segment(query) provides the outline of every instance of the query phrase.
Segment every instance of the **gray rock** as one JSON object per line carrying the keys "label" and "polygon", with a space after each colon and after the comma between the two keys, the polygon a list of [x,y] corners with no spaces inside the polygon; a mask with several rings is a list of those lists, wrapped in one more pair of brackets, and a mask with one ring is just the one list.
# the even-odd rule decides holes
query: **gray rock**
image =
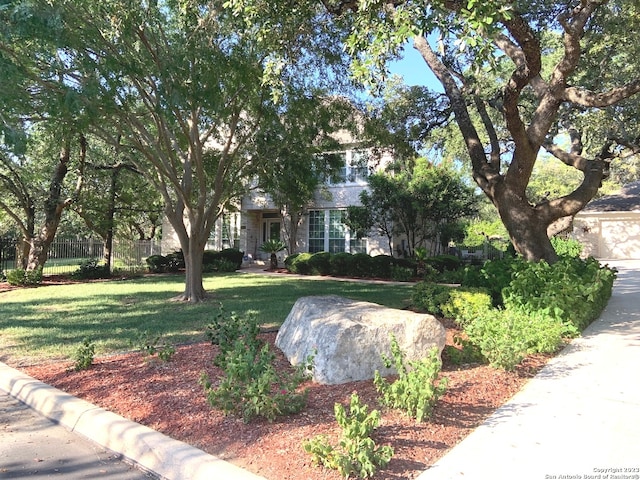
{"label": "gray rock", "polygon": [[424,359],[435,345],[441,354],[445,344],[446,331],[437,319],[431,315],[389,308],[372,303],[352,300],[333,295],[303,297],[297,300],[278,333],[276,343],[293,365],[301,364],[311,355],[315,355],[313,379],[320,384],[337,384],[373,378],[376,369],[384,376],[395,373],[393,369],[386,369],[381,358],[382,353],[390,357],[390,337],[394,335],[407,361]]}

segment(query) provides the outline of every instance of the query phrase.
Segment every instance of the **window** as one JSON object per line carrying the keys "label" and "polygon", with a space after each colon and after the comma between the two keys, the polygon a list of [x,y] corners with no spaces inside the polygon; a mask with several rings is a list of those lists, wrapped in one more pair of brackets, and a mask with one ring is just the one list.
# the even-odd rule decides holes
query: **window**
{"label": "window", "polygon": [[324,235],[325,231],[324,224],[324,211],[314,210],[316,211],[310,211],[309,218],[309,252],[314,253],[324,251]]}
{"label": "window", "polygon": [[366,239],[360,239],[352,238],[348,228],[344,223],[345,210],[333,210],[313,210],[309,212],[309,240],[308,251],[311,253],[326,251],[332,253],[344,252],[359,253],[367,253],[367,243]]}
{"label": "window", "polygon": [[369,156],[367,152],[363,150],[354,150],[351,151],[323,154],[328,164],[330,157],[337,156],[342,163],[341,167],[329,177],[327,181],[330,185],[348,183],[359,183],[366,182],[369,175]]}

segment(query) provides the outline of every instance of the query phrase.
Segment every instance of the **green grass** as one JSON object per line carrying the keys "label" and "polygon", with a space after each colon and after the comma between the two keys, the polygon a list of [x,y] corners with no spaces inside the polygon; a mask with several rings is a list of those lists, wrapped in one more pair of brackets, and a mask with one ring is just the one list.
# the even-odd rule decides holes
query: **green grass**
{"label": "green grass", "polygon": [[411,285],[389,285],[321,280],[306,280],[297,278],[238,273],[205,275],[204,288],[212,294],[209,301],[194,305],[172,302],[171,298],[184,290],[184,276],[158,276],[103,282],[19,289],[0,294],[0,360],[14,365],[40,362],[55,359],[70,359],[85,337],[95,341],[98,355],[132,349],[132,343],[144,332],[154,335],[162,334],[165,341],[176,344],[206,339],[203,331],[216,314],[221,303],[226,311],[241,314],[252,312],[261,324],[281,324],[298,298],[303,296],[335,294],[354,299],[373,302],[394,308],[403,308],[410,304]]}

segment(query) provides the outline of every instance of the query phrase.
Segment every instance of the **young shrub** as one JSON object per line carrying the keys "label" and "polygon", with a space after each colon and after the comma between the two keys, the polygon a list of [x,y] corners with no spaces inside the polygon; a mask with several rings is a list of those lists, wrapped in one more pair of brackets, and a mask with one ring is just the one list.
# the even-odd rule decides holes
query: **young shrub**
{"label": "young shrub", "polygon": [[431,349],[428,357],[420,361],[409,362],[408,367],[405,363],[404,353],[399,348],[396,338],[391,336],[391,359],[383,354],[382,358],[386,368],[395,367],[398,377],[391,385],[376,371],[374,377],[374,384],[379,394],[381,394],[380,403],[388,407],[403,410],[406,414],[416,419],[417,423],[430,418],[434,407],[440,397],[444,394],[448,382],[447,378],[438,379],[442,365],[437,348]]}
{"label": "young shrub", "polygon": [[10,285],[17,286],[34,286],[39,285],[42,281],[42,267],[35,270],[29,271],[20,268],[18,269],[8,270],[6,273],[7,281]]}
{"label": "young shrub", "polygon": [[312,358],[298,366],[291,372],[279,372],[274,367],[275,355],[270,350],[268,344],[263,344],[257,337],[259,330],[255,317],[242,318],[233,313],[227,314],[221,305],[219,311],[214,320],[207,328],[206,334],[214,345],[218,345],[220,349],[214,360],[214,364],[222,369],[224,374],[218,385],[214,386],[207,374],[202,373],[200,380],[210,405],[221,410],[226,414],[235,414],[247,422],[256,417],[262,417],[272,422],[278,416],[299,412],[306,404],[307,390],[298,393],[298,388],[307,379],[312,366]]}
{"label": "young shrub", "polygon": [[462,286],[467,287],[478,287],[488,289],[495,307],[503,305],[502,290],[509,285],[515,272],[526,267],[527,262],[520,258],[508,258],[486,261],[482,267],[478,268],[469,267],[466,271],[465,278],[463,279]]}
{"label": "young shrub", "polygon": [[313,463],[337,470],[345,478],[355,475],[361,478],[368,478],[373,476],[378,468],[384,468],[389,462],[393,455],[393,448],[389,446],[382,446],[378,447],[370,436],[380,423],[380,413],[376,410],[369,412],[368,406],[360,403],[359,396],[354,392],[350,398],[349,414],[339,402],[335,404],[334,411],[337,422],[342,429],[341,440],[337,446],[331,445],[323,434],[303,443],[304,450],[312,455]]}
{"label": "young shrub", "polygon": [[97,259],[89,259],[82,262],[77,270],[71,274],[71,277],[75,279],[94,279],[109,278],[110,274],[108,266],[100,263]]}
{"label": "young shrub", "polygon": [[453,291],[453,287],[427,282],[420,282],[415,285],[412,294],[412,301],[413,305],[417,310],[435,315],[442,315],[442,305],[448,302],[450,294]]}
{"label": "young shrub", "polygon": [[463,365],[470,364],[485,363],[486,360],[480,351],[480,349],[469,340],[460,335],[455,335],[453,339],[455,345],[446,345],[443,352],[443,357],[446,356],[451,363],[455,365]]}
{"label": "young shrub", "polygon": [[147,257],[145,261],[148,267],[148,270],[152,273],[162,273],[169,270],[170,260],[166,257],[162,255],[152,255]]}
{"label": "young shrub", "polygon": [[148,330],[143,332],[139,333],[137,340],[134,344],[134,348],[136,348],[142,352],[144,356],[149,357],[157,356],[157,358],[164,362],[168,362],[172,359],[175,352],[174,346],[167,343],[161,343],[162,335],[157,335],[153,336],[148,333]]}
{"label": "young shrub", "polygon": [[89,338],[85,338],[80,346],[76,350],[74,354],[74,370],[79,371],[88,369],[93,363],[95,352],[95,345]]}
{"label": "young shrub", "polygon": [[440,304],[442,314],[448,318],[454,319],[461,327],[493,308],[491,298],[486,289],[478,288],[461,288],[450,289],[448,299]]}
{"label": "young shrub", "polygon": [[256,417],[262,417],[272,422],[279,416],[296,413],[302,410],[306,404],[308,389],[298,392],[298,387],[308,379],[308,373],[312,366],[312,359],[296,367],[292,373],[277,372],[274,366],[275,356],[270,350],[268,343],[259,348],[246,344],[238,338],[226,352],[221,363],[224,374],[218,385],[215,387],[206,373],[201,374],[200,382],[203,387],[209,404],[214,408],[222,410],[226,415],[233,414],[242,418],[246,424]]}
{"label": "young shrub", "polygon": [[457,257],[452,255],[443,254],[432,257],[425,260],[428,264],[434,267],[438,272],[442,273],[446,271],[452,271],[457,270],[461,267],[462,263],[461,259]]}

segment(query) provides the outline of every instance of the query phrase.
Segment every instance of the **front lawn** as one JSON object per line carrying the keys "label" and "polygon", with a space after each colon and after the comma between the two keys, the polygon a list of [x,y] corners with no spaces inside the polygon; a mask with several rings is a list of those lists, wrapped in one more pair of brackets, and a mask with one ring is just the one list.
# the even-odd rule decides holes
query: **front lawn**
{"label": "front lawn", "polygon": [[403,308],[409,305],[412,285],[388,285],[320,280],[303,280],[286,276],[266,276],[257,274],[230,273],[205,275],[204,288],[212,294],[211,299],[204,303],[193,305],[171,302],[172,298],[184,289],[184,276],[150,276],[142,278],[18,289],[0,294],[0,361],[14,365],[22,365],[63,358],[70,359],[86,337],[96,343],[96,355],[131,350],[145,332],[151,337],[162,335],[164,341],[174,344],[186,343],[205,339],[204,329],[218,312],[220,302],[226,311],[241,314],[252,312],[262,325],[282,324],[297,298],[304,296],[336,294],[344,297],[373,302],[394,308]]}

